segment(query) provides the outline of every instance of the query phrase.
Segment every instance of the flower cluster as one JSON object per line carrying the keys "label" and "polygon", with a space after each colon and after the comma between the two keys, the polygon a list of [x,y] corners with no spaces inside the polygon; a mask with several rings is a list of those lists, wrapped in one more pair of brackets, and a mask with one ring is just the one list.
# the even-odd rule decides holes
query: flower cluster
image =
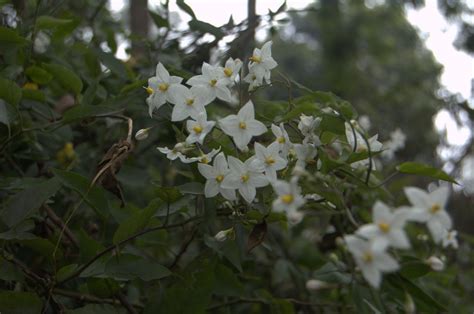
{"label": "flower cluster", "polygon": [[435,243],[442,243],[443,247],[451,246],[457,249],[456,231],[451,230],[452,222],[445,209],[449,191],[446,187],[441,187],[429,193],[414,187],[405,188],[405,193],[412,206],[397,207],[394,211],[381,201],[375,203],[372,210],[372,223],[366,224],[358,228],[354,235],[346,235],[344,238],[348,248],[366,280],[374,287],[379,287],[383,273],[393,272],[399,269],[399,264],[388,252],[388,248],[403,249],[409,249],[411,245],[404,230],[405,224],[409,221],[421,222],[426,224]]}

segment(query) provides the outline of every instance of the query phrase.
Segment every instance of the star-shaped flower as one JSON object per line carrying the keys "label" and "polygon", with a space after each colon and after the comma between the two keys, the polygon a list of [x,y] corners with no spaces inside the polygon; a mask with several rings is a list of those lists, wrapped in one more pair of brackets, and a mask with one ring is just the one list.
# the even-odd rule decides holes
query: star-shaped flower
{"label": "star-shaped flower", "polygon": [[203,144],[204,139],[207,134],[211,131],[215,124],[215,121],[207,121],[206,112],[204,111],[199,114],[195,120],[186,120],[186,128],[190,134],[186,139],[186,144],[191,144],[197,142],[200,144]]}
{"label": "star-shaped flower", "polygon": [[184,155],[182,154],[185,148],[185,143],[177,143],[172,150],[167,147],[159,147],[157,148],[161,153],[166,154],[166,157],[171,160],[175,160],[175,159],[184,157]]}
{"label": "star-shaped flower", "polygon": [[156,68],[156,76],[152,77],[148,80],[148,86],[146,90],[150,96],[146,100],[149,107],[149,113],[152,117],[153,110],[158,108],[168,101],[171,101],[169,92],[169,88],[174,85],[180,84],[183,79],[177,76],[170,76],[169,73],[163,65],[159,63]]}
{"label": "star-shaped flower", "polygon": [[272,58],[271,47],[273,42],[269,41],[263,45],[261,49],[255,48],[253,54],[250,58],[249,67],[249,73],[254,74],[258,83],[261,84],[264,79],[270,85],[271,70],[278,65],[276,61]]}
{"label": "star-shaped flower", "polygon": [[290,149],[294,146],[291,142],[283,123],[280,123],[279,127],[273,124],[272,123],[271,128],[272,132],[276,138],[275,141],[279,146],[279,151],[281,152],[282,156],[286,158]]}
{"label": "star-shaped flower", "polygon": [[317,163],[315,159],[316,155],[317,155],[317,151],[316,147],[311,144],[294,144],[294,149],[297,156],[297,159],[296,166],[305,169],[307,165],[313,165]]}
{"label": "star-shaped flower", "polygon": [[236,77],[239,73],[240,70],[242,66],[242,61],[238,58],[234,60],[233,58],[229,58],[226,62],[224,67],[222,68],[221,69],[224,75],[224,76],[227,80],[229,85],[233,85],[235,81]]}
{"label": "star-shaped flower", "polygon": [[397,248],[406,249],[410,247],[410,244],[405,232],[403,229],[408,215],[408,211],[402,208],[392,212],[388,206],[381,201],[377,201],[373,207],[372,217],[373,223],[364,225],[359,228],[356,233],[357,234],[367,239],[373,241],[374,248],[382,248],[388,245]]}
{"label": "star-shaped flower", "polygon": [[234,189],[226,189],[222,187],[222,183],[227,175],[230,173],[226,159],[222,152],[215,157],[214,161],[213,166],[201,163],[197,165],[200,172],[207,180],[205,184],[205,196],[208,198],[216,196],[219,193],[225,198],[229,200],[236,200],[236,195]]}
{"label": "star-shaped flower", "polygon": [[383,273],[393,272],[399,269],[399,265],[397,261],[385,251],[385,248],[375,247],[372,242],[364,240],[356,236],[350,235],[344,237],[348,249],[353,256],[364,277],[372,287],[378,288],[380,285]]}
{"label": "star-shaped flower", "polygon": [[435,243],[439,243],[442,239],[444,231],[452,228],[452,221],[445,209],[449,194],[449,189],[446,187],[441,187],[429,193],[415,187],[407,187],[404,191],[412,206],[412,212],[409,219],[420,222],[426,223],[435,242]]}
{"label": "star-shaped flower", "polygon": [[220,120],[219,121],[219,125],[225,133],[233,138],[234,142],[239,149],[243,151],[247,149],[247,146],[253,136],[257,136],[264,133],[268,130],[263,123],[255,119],[254,107],[253,102],[249,100],[239,111],[237,115],[230,115]]}
{"label": "star-shaped flower", "polygon": [[276,181],[277,177],[277,171],[285,168],[287,164],[287,160],[283,159],[279,154],[279,143],[275,142],[266,147],[257,142],[256,142],[254,147],[255,149],[255,156],[257,160],[261,162],[265,170],[265,174],[267,178],[271,183]]}
{"label": "star-shaped flower", "polygon": [[174,121],[180,121],[185,119],[189,117],[196,119],[199,114],[205,111],[205,106],[210,102],[208,93],[206,89],[201,86],[194,86],[189,89],[183,85],[176,85],[176,84],[169,87],[169,94],[170,102],[174,104],[171,120]]}
{"label": "star-shaped flower", "polygon": [[251,203],[254,199],[256,195],[256,188],[265,186],[269,184],[268,180],[263,173],[264,170],[261,164],[256,161],[254,157],[247,159],[245,163],[232,156],[228,156],[228,161],[230,172],[224,179],[221,186],[226,189],[237,189],[246,202]]}
{"label": "star-shaped flower", "polygon": [[457,232],[456,230],[452,230],[450,231],[446,230],[443,232],[442,239],[442,244],[445,248],[449,246],[453,247],[454,249],[458,249],[459,245],[458,246],[457,236]]}
{"label": "star-shaped flower", "polygon": [[201,152],[201,155],[197,157],[193,157],[187,158],[186,156],[182,155],[179,157],[181,161],[181,162],[189,164],[190,163],[197,162],[207,164],[213,160],[214,156],[218,154],[220,150],[220,146],[219,149],[212,149],[211,152],[207,153],[205,153]]}
{"label": "star-shaped flower", "polygon": [[204,62],[202,66],[202,74],[191,77],[187,82],[188,85],[195,86],[200,86],[205,88],[207,93],[209,96],[209,102],[215,99],[216,97],[222,100],[228,102],[232,102],[231,93],[228,87],[229,82],[223,71],[218,67],[212,66],[209,64]]}
{"label": "star-shaped flower", "polygon": [[301,190],[297,182],[297,177],[294,177],[288,182],[281,180],[277,180],[273,185],[274,190],[277,194],[277,198],[273,202],[273,210],[277,212],[285,212],[288,214],[297,212],[300,207],[305,204],[305,199],[301,194]]}

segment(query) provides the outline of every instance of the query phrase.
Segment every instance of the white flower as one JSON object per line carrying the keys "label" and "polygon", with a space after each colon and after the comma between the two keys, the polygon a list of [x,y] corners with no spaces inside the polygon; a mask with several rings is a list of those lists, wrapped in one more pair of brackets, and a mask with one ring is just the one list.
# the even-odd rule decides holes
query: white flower
{"label": "white flower", "polygon": [[347,247],[353,256],[364,277],[372,287],[378,288],[380,285],[382,277],[382,273],[393,272],[399,269],[399,265],[395,259],[385,252],[385,248],[374,248],[372,243],[352,235],[349,235],[344,237],[345,242],[347,243]]}
{"label": "white flower", "polygon": [[298,124],[298,129],[301,131],[302,135],[306,137],[312,135],[314,132],[315,128],[319,126],[321,119],[322,118],[316,118],[312,116],[307,116],[303,114],[301,114],[299,123]]}
{"label": "white flower", "polygon": [[389,160],[394,158],[395,152],[401,149],[405,146],[406,136],[400,129],[396,129],[395,131],[391,132],[390,136],[391,136],[390,140],[384,143],[384,151],[380,154],[385,158]]}
{"label": "white flower", "polygon": [[135,135],[135,139],[138,141],[141,141],[147,139],[149,135],[149,130],[152,128],[150,127],[151,128],[142,129],[138,130]]}
{"label": "white flower", "polygon": [[198,162],[201,163],[208,164],[220,150],[220,148],[218,149],[212,149],[212,151],[206,154],[202,153],[201,154],[200,156],[196,157],[187,158],[187,157],[183,155],[179,156],[181,162],[189,164],[188,163]]}
{"label": "white flower", "polygon": [[233,58],[229,58],[226,62],[224,68],[221,68],[225,78],[227,79],[229,85],[235,84],[234,83],[237,75],[238,75],[240,70],[242,66],[242,61],[238,58],[234,60]]}
{"label": "white flower", "polygon": [[404,189],[406,195],[413,207],[410,219],[419,222],[426,223],[435,243],[439,243],[442,239],[444,231],[451,229],[452,225],[451,218],[445,210],[445,206],[449,195],[449,189],[446,187],[441,187],[429,193],[415,187],[408,187]]}
{"label": "white flower", "polygon": [[272,185],[277,195],[277,197],[273,202],[272,206],[274,211],[279,212],[293,213],[297,212],[298,208],[305,204],[305,200],[301,194],[300,188],[297,182],[297,177],[294,177],[288,182],[282,180],[278,180]]}
{"label": "white flower", "polygon": [[250,58],[249,67],[249,72],[255,75],[258,83],[261,84],[264,79],[270,85],[271,70],[277,66],[277,62],[272,58],[271,51],[272,42],[268,41],[263,45],[261,50],[257,48],[254,49],[253,54]]}
{"label": "white flower", "polygon": [[195,86],[201,86],[205,88],[207,93],[209,96],[210,101],[214,100],[216,97],[222,100],[227,102],[231,102],[231,93],[228,87],[228,78],[224,74],[222,70],[205,62],[204,62],[202,66],[202,74],[191,77],[187,82],[188,85]]}
{"label": "white flower", "polygon": [[224,179],[221,185],[223,188],[230,189],[238,189],[242,197],[249,203],[253,201],[256,195],[256,188],[268,185],[268,181],[263,173],[263,168],[259,162],[255,162],[255,158],[251,157],[244,163],[238,159],[232,156],[228,156],[228,161],[230,172]]}
{"label": "white flower", "polygon": [[373,216],[373,223],[364,225],[359,228],[356,233],[357,234],[364,237],[369,240],[373,241],[373,246],[376,248],[382,248],[388,245],[398,248],[406,249],[411,246],[403,228],[407,219],[408,213],[406,209],[399,209],[392,212],[388,206],[381,201],[377,201],[373,207],[372,218]]}
{"label": "white flower", "polygon": [[442,271],[444,268],[444,262],[439,258],[435,256],[431,256],[425,261],[426,263],[426,264],[430,266],[432,270],[437,271]]}
{"label": "white flower", "polygon": [[262,83],[260,82],[258,82],[257,77],[256,75],[252,73],[248,73],[244,78],[243,81],[250,84],[249,85],[248,91],[252,91],[253,90],[257,87],[262,85]]}
{"label": "white flower", "polygon": [[[352,149],[356,146],[356,153],[368,152],[369,148],[371,152],[379,152],[382,148],[383,144],[378,141],[378,134],[375,135],[367,140],[369,147],[368,147],[366,142],[363,136],[358,132],[356,128],[352,129],[349,123],[345,123],[345,130],[346,136],[348,143]],[[351,165],[356,168],[361,167],[367,166],[369,163],[369,158],[361,160],[352,163]],[[375,163],[371,163],[374,170],[375,168]],[[356,136],[354,138],[354,131]]]}
{"label": "white flower", "polygon": [[358,121],[359,125],[365,130],[368,131],[371,127],[371,122],[369,116],[365,115],[360,115]]}
{"label": "white flower", "polygon": [[201,86],[194,86],[189,89],[183,85],[178,85],[176,84],[169,87],[169,94],[170,102],[175,105],[173,109],[172,114],[171,121],[180,121],[186,119],[187,117],[191,117],[195,119],[200,113],[205,112],[205,107],[210,101],[209,95],[206,90],[206,89]]}
{"label": "white flower", "polygon": [[455,249],[458,249],[457,232],[456,230],[450,230],[452,231],[445,230],[443,233],[442,239],[442,243],[443,247],[447,248],[445,247],[451,246]]}
{"label": "white flower", "polygon": [[255,119],[254,106],[250,99],[239,111],[237,115],[230,115],[220,120],[219,119],[219,124],[223,131],[225,133],[233,138],[234,142],[238,148],[242,151],[246,150],[248,144],[253,136],[257,136],[264,133],[268,130],[263,123]]}
{"label": "white flower", "polygon": [[310,144],[294,144],[294,149],[297,156],[297,161],[295,167],[299,167],[303,169],[305,169],[307,165],[309,165],[316,164],[316,160],[314,159],[317,154],[317,150],[316,147]]}
{"label": "white flower", "polygon": [[286,158],[290,149],[294,146],[293,145],[290,140],[287,132],[285,128],[283,123],[280,123],[279,127],[273,124],[272,123],[271,128],[272,132],[276,138],[275,142],[279,144],[279,151],[281,152],[282,156]]}
{"label": "white flower", "polygon": [[149,113],[152,117],[153,110],[158,108],[168,101],[171,101],[169,93],[169,88],[173,85],[181,83],[182,79],[183,78],[175,76],[170,76],[169,73],[163,65],[159,63],[156,68],[156,76],[152,77],[148,80],[148,86],[145,90],[148,92],[149,96],[146,101],[149,107]]}
{"label": "white flower", "polygon": [[207,180],[205,184],[205,196],[208,198],[216,196],[219,193],[225,198],[229,200],[236,200],[236,195],[234,189],[226,189],[222,187],[222,183],[227,175],[230,173],[226,159],[222,152],[215,157],[214,161],[213,166],[201,163],[197,165],[200,172]]}
{"label": "white flower", "polygon": [[263,166],[265,170],[265,174],[267,178],[270,182],[275,182],[277,178],[277,174],[276,171],[280,170],[286,167],[288,161],[279,156],[279,143],[275,142],[271,144],[266,148],[262,145],[256,141],[254,148],[255,148],[255,155],[256,159],[260,161]]}
{"label": "white flower", "polygon": [[186,120],[186,128],[190,134],[186,139],[186,144],[191,144],[197,142],[203,144],[204,139],[207,134],[211,131],[215,124],[215,121],[207,121],[206,112],[204,111],[198,115],[196,120]]}
{"label": "white flower", "polygon": [[177,143],[174,147],[174,148],[170,150],[168,147],[159,147],[157,148],[161,153],[166,154],[166,157],[171,160],[176,160],[174,159],[185,157],[182,155],[182,151],[183,153],[185,147],[185,143]]}

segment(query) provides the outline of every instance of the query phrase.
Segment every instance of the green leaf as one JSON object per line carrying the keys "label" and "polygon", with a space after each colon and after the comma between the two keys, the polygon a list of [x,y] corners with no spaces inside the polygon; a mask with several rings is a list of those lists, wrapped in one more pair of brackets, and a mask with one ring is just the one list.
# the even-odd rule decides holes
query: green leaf
{"label": "green leaf", "polygon": [[59,270],[56,275],[56,280],[60,282],[61,281],[73,274],[78,268],[78,264],[71,264],[65,266],[60,269]]}
{"label": "green leaf", "polygon": [[220,39],[224,37],[224,33],[218,28],[208,23],[194,19],[188,23],[188,24],[191,29],[197,31],[201,33],[208,33],[213,35],[217,38],[215,39]]}
{"label": "green leaf", "polygon": [[190,182],[185,184],[184,184],[177,187],[179,191],[183,194],[189,194],[200,195],[204,195],[204,186],[202,183],[196,182]]}
{"label": "green leaf", "polygon": [[22,90],[23,99],[27,99],[45,103],[45,99],[45,94],[40,90],[36,90],[24,88]]}
{"label": "green leaf", "polygon": [[158,13],[152,11],[148,11],[153,21],[158,28],[164,27],[169,28],[169,24],[168,20],[164,18]]}
{"label": "green leaf", "polygon": [[151,217],[153,216],[157,209],[155,206],[149,206],[144,209],[134,214],[129,218],[122,223],[120,225],[115,233],[113,237],[113,242],[116,244],[143,229],[147,226],[150,221]]}
{"label": "green leaf", "polygon": [[27,68],[25,72],[28,77],[35,82],[39,84],[46,84],[50,82],[53,77],[50,73],[43,69],[37,66],[31,66]]}
{"label": "green leaf", "polygon": [[421,163],[411,162],[405,162],[398,166],[397,165],[397,170],[402,173],[410,174],[414,174],[418,175],[431,177],[437,179],[447,181],[453,183],[458,184],[454,179],[443,171],[439,169]]}
{"label": "green leaf", "polygon": [[61,185],[59,181],[55,177],[50,179],[39,184],[36,184],[26,189],[19,192],[12,197],[3,209],[0,216],[2,220],[7,226],[12,227],[14,226],[28,217],[35,211],[39,209],[41,205],[58,191]]}
{"label": "green leaf", "polygon": [[160,187],[156,189],[156,193],[158,197],[167,203],[172,203],[176,201],[182,197],[182,195],[178,188],[174,187]]}
{"label": "green leaf", "polygon": [[339,117],[333,115],[325,114],[324,114],[321,121],[320,126],[319,126],[322,132],[330,132],[334,134],[343,135],[345,135],[345,129],[344,120]]}
{"label": "green leaf", "polygon": [[216,276],[216,281],[214,289],[214,293],[218,295],[227,296],[241,296],[244,291],[244,287],[237,277],[232,271],[231,269],[219,263],[214,269]]}
{"label": "green leaf", "polygon": [[57,169],[52,169],[54,175],[67,187],[75,191],[80,194],[88,205],[95,209],[98,214],[102,216],[107,216],[109,212],[109,206],[108,201],[106,197],[106,193],[104,189],[97,186],[90,187],[91,181],[77,173],[65,171]]}
{"label": "green leaf", "polygon": [[190,6],[187,5],[184,0],[177,0],[176,3],[180,9],[184,11],[188,14],[194,19],[196,19],[196,17],[193,11]]}
{"label": "green leaf", "polygon": [[108,114],[115,113],[120,110],[120,108],[103,105],[99,105],[95,106],[89,105],[83,104],[85,105],[77,105],[66,111],[63,117],[63,123],[69,123],[73,121],[80,120],[91,117]]}
{"label": "green leaf", "polygon": [[27,41],[26,39],[18,34],[17,31],[6,27],[0,26],[0,51],[4,51],[9,49],[18,48],[23,46],[26,45]]}
{"label": "green leaf", "polygon": [[18,106],[22,96],[22,91],[20,87],[14,82],[10,80],[3,78],[0,77],[0,98],[5,100],[8,103],[14,106]]}
{"label": "green leaf", "polygon": [[155,262],[152,262],[142,257],[126,254],[114,256],[106,263],[105,272],[106,276],[121,280],[127,280],[139,278],[145,281],[149,281],[163,278],[171,275],[171,272],[165,267]]}
{"label": "green leaf", "polygon": [[42,300],[34,293],[26,292],[0,291],[0,313],[11,314],[36,314],[41,313],[42,305]]}
{"label": "green leaf", "polygon": [[0,258],[0,280],[8,281],[12,281],[23,282],[25,277],[22,271],[21,271],[13,264],[9,262],[5,259],[1,257]]}
{"label": "green leaf", "polygon": [[96,53],[102,64],[109,69],[120,78],[123,79],[127,79],[128,75],[127,70],[123,62],[115,57],[112,53],[108,53],[103,51],[97,48]]}
{"label": "green leaf", "polygon": [[0,239],[7,240],[24,240],[35,239],[37,238],[34,234],[29,231],[32,231],[35,227],[35,226],[34,222],[30,219],[29,220],[25,220],[13,227],[4,232],[0,233]]}
{"label": "green leaf", "polygon": [[431,271],[431,269],[429,265],[425,262],[415,257],[409,256],[404,256],[402,257],[400,273],[405,277],[409,279],[412,279],[420,277],[425,275]]}
{"label": "green leaf", "polygon": [[38,29],[55,29],[61,27],[67,26],[74,22],[70,19],[63,19],[57,18],[50,16],[39,16],[36,21],[36,25]]}
{"label": "green leaf", "polygon": [[144,96],[145,94],[144,86],[146,86],[148,81],[147,79],[143,79],[134,82],[130,84],[126,85],[120,90],[120,94],[125,94],[131,91],[133,91],[137,89],[142,89],[143,91]]}
{"label": "green leaf", "polygon": [[54,76],[54,77],[60,84],[63,88],[77,95],[82,91],[83,85],[82,81],[79,76],[74,73],[73,71],[62,65],[58,64],[43,64],[43,67],[50,73]]}

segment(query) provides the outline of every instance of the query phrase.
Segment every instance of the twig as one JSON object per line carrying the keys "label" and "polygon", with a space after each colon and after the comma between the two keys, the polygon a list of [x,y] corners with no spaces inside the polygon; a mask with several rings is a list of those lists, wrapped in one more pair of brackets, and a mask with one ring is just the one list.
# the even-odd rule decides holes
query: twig
{"label": "twig", "polygon": [[167,225],[167,226],[163,225],[151,228],[145,229],[123,240],[116,244],[111,245],[98,253],[85,264],[73,273],[61,281],[58,282],[58,285],[66,282],[78,276],[91,265],[97,260],[109,252],[134,239],[148,233],[159,230],[176,228],[181,227],[189,223],[204,218],[200,216],[196,216],[179,223]]}
{"label": "twig", "polygon": [[174,269],[177,265],[180,259],[184,254],[191,243],[194,239],[197,233],[197,228],[195,228],[192,233],[188,240],[183,243],[178,253],[169,268],[172,269]]}
{"label": "twig", "polygon": [[64,231],[64,232],[66,236],[70,241],[72,243],[77,247],[79,247],[79,242],[76,238],[73,233],[66,225],[59,216],[57,216],[53,209],[48,205],[47,204],[43,204],[43,208],[44,208],[46,213],[53,223],[58,227],[65,230]]}
{"label": "twig", "polygon": [[[100,298],[93,295],[80,293],[73,291],[66,290],[57,288],[53,289],[53,294],[62,296],[78,300],[83,302],[103,304],[121,305],[121,304],[120,300],[113,299],[109,298]],[[142,309],[143,307],[142,305],[136,304],[130,304],[129,302],[129,305],[135,308]]]}
{"label": "twig", "polygon": [[119,293],[118,291],[117,296],[120,302],[127,310],[130,314],[137,314],[137,313],[134,308],[128,301],[125,296],[120,291]]}

